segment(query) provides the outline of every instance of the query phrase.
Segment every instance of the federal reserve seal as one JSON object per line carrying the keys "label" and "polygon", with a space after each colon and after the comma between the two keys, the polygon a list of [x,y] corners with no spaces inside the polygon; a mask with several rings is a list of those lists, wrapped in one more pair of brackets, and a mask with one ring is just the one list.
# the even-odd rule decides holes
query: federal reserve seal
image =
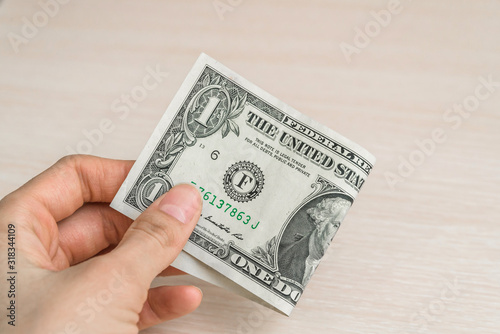
{"label": "federal reserve seal", "polygon": [[223,183],[225,191],[229,197],[238,202],[249,202],[258,196],[262,190],[264,183],[264,176],[261,170],[258,166],[250,162],[244,161],[242,162],[238,162],[232,165],[226,172],[223,179]]}

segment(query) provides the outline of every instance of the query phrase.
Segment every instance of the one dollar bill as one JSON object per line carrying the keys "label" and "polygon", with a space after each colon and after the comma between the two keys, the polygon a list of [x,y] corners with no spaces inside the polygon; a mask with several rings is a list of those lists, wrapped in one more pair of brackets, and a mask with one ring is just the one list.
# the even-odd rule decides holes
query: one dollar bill
{"label": "one dollar bill", "polygon": [[291,313],[332,240],[343,219],[374,165],[375,158],[360,146],[293,109],[203,53],[197,61],[163,116],[112,203],[112,207],[134,219],[161,195],[178,183],[190,183],[200,190],[204,204],[201,217],[185,248],[173,265],[190,274],[248,297],[287,315]]}

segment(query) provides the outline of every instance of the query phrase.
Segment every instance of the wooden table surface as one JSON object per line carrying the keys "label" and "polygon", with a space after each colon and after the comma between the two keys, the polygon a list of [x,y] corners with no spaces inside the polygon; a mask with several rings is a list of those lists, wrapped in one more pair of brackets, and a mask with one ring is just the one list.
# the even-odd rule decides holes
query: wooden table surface
{"label": "wooden table surface", "polygon": [[[212,285],[189,277],[170,279],[159,283],[179,284],[186,282],[200,286],[205,295],[201,307],[189,316],[149,329],[143,333],[398,333],[500,333],[500,145],[500,4],[499,0],[477,1],[370,1],[364,0],[320,1],[245,1],[239,0],[145,1],[69,1],[44,9],[40,6],[49,0],[0,1],[0,197],[6,195],[71,151],[114,158],[135,159],[198,55],[205,52],[275,96],[369,149],[377,158],[377,164],[290,319]],[[116,113],[115,102],[141,85],[144,77],[153,69],[159,70],[158,85],[141,100],[131,105],[127,113]],[[105,118],[112,122],[113,130],[88,140]]]}

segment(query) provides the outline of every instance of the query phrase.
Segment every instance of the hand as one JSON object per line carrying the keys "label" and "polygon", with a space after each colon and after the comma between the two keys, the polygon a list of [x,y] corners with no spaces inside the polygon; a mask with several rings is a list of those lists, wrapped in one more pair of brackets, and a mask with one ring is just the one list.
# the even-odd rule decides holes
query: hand
{"label": "hand", "polygon": [[[134,162],[104,159],[90,156],[68,156],[0,201],[0,264],[3,271],[7,266],[7,225],[14,224],[16,231],[16,268],[17,273],[16,304],[16,328],[9,326],[4,318],[0,324],[0,332],[5,333],[4,329],[18,329],[20,333],[66,334],[87,333],[135,333],[144,328],[190,313],[200,305],[202,294],[198,288],[191,286],[164,286],[150,289],[151,282],[159,274],[180,273],[169,266],[179,254],[196,224],[201,212],[201,199],[197,189],[188,185],[176,186],[157,200],[134,221],[109,208],[110,203]],[[2,278],[1,298],[6,298],[7,282]]]}

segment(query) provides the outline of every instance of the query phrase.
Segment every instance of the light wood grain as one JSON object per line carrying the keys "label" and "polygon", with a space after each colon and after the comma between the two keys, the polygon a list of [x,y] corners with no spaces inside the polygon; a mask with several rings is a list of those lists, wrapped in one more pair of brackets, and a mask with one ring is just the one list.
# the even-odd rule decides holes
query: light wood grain
{"label": "light wood grain", "polygon": [[[90,153],[113,158],[135,159],[200,51],[208,54],[282,100],[367,148],[378,158],[377,165],[290,319],[194,278],[167,279],[168,284],[192,283],[201,287],[205,298],[200,308],[189,316],[149,329],[143,333],[250,333],[245,327],[250,325],[253,333],[499,333],[500,329],[500,194],[500,86],[455,129],[442,118],[447,109],[473,95],[481,77],[500,81],[500,2],[496,1],[401,1],[402,10],[348,64],[339,46],[342,42],[353,43],[356,27],[362,28],[373,19],[370,12],[387,8],[388,1],[243,1],[220,20],[211,0],[181,1],[70,1],[16,54],[7,37],[10,32],[20,34],[24,17],[30,19],[40,8],[37,1],[4,0],[0,6],[0,196],[4,196],[56,161],[86,138],[81,131],[95,129],[103,118],[110,119],[116,127]],[[140,84],[148,66],[159,66],[170,75],[122,120],[111,110],[113,101]],[[436,127],[446,132],[446,138],[409,177],[391,189],[386,180],[387,172],[397,173],[400,157],[408,158]]]}

